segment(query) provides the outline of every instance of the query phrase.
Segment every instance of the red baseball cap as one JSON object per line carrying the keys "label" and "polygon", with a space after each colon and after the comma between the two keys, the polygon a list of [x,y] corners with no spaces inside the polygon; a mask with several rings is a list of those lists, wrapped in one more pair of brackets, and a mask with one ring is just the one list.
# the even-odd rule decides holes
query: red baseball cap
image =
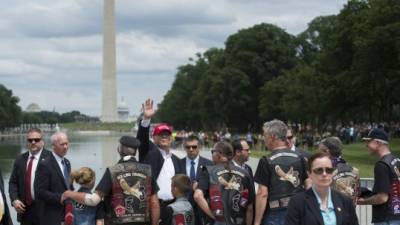
{"label": "red baseball cap", "polygon": [[172,134],[172,129],[173,131],[172,127],[165,123],[159,123],[161,124],[157,124],[154,128],[153,132],[153,136],[155,136],[159,135],[163,132],[169,132],[167,133]]}

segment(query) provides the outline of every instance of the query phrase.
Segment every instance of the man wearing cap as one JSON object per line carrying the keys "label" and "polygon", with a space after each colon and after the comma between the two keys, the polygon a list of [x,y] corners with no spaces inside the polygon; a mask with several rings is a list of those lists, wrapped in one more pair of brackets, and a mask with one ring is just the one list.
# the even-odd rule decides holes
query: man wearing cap
{"label": "man wearing cap", "polygon": [[328,153],[332,162],[332,164],[335,169],[333,173],[332,181],[332,188],[346,195],[352,199],[354,204],[356,203],[356,199],[359,195],[360,185],[359,170],[349,164],[343,159],[342,154],[342,143],[338,137],[327,137],[321,141],[318,147],[320,151]]}
{"label": "man wearing cap", "polygon": [[157,196],[158,186],[153,177],[151,167],[148,165],[137,162],[135,158],[136,152],[140,144],[139,140],[130,136],[124,136],[120,138],[120,144],[117,148],[121,158],[117,164],[107,169],[97,187],[95,193],[91,194],[79,192],[66,191],[63,195],[63,199],[71,198],[79,203],[91,206],[95,206],[100,203],[101,199],[104,198],[106,215],[105,224],[138,225],[157,225],[159,221],[160,210]]}
{"label": "man wearing cap", "polygon": [[362,197],[357,200],[357,203],[361,205],[372,205],[372,223],[381,225],[382,224],[400,224],[400,198],[399,194],[400,186],[399,180],[400,176],[399,167],[400,169],[400,159],[392,154],[389,148],[389,141],[388,134],[382,129],[373,129],[363,140],[367,142],[367,147],[370,153],[378,157],[379,161],[375,163],[374,172],[374,184],[372,192],[373,194],[367,197]]}
{"label": "man wearing cap", "polygon": [[171,192],[171,178],[176,174],[182,173],[179,161],[180,159],[171,152],[171,140],[172,129],[168,124],[162,123],[155,126],[153,132],[153,139],[154,143],[150,141],[149,136],[150,121],[155,113],[153,106],[153,100],[147,99],[142,106],[143,114],[143,120],[140,121],[137,136],[141,143],[139,150],[139,161],[142,163],[149,164],[151,167],[155,178],[160,189],[158,193],[158,196],[160,200],[160,209],[163,210],[168,204],[172,203],[174,199]]}

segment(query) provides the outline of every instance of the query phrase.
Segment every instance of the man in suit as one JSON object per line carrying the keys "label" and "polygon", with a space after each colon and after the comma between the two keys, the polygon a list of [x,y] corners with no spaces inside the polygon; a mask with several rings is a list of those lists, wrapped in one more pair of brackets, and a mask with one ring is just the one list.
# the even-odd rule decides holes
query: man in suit
{"label": "man in suit", "polygon": [[6,196],[4,190],[4,181],[3,179],[1,169],[0,171],[0,192],[1,190],[0,199],[0,225],[13,225],[13,223],[10,214],[6,199]]}
{"label": "man in suit", "polygon": [[64,205],[62,201],[62,195],[64,191],[73,189],[69,176],[71,169],[70,161],[64,157],[68,151],[69,143],[67,135],[61,132],[58,132],[52,135],[51,139],[53,150],[52,154],[38,165],[37,178],[35,181],[35,194],[38,199],[44,202],[45,219],[40,220],[40,225],[59,225],[63,223],[64,219]]}
{"label": "man in suit", "polygon": [[41,218],[43,211],[43,202],[38,201],[34,193],[34,186],[35,176],[38,164],[41,161],[48,157],[52,153],[44,148],[44,144],[42,131],[37,128],[31,128],[27,134],[27,147],[29,151],[19,155],[14,162],[13,169],[9,181],[9,193],[12,205],[17,212],[17,220],[23,225],[39,225],[39,219]]}
{"label": "man in suit", "polygon": [[199,144],[199,140],[197,136],[191,135],[184,141],[184,147],[186,151],[187,156],[180,160],[182,171],[184,173],[189,177],[192,182],[192,187],[193,191],[190,192],[188,200],[192,204],[195,216],[195,224],[198,225],[202,224],[200,215],[200,211],[194,201],[193,196],[193,192],[197,187],[198,181],[200,177],[200,172],[203,167],[213,165],[212,161],[201,156],[199,154],[201,146]]}
{"label": "man in suit", "polygon": [[158,185],[160,188],[158,195],[160,202],[160,210],[162,211],[168,204],[172,203],[174,199],[171,192],[171,178],[176,174],[182,173],[180,167],[179,158],[171,152],[171,140],[172,129],[168,124],[162,123],[155,126],[153,132],[153,139],[154,143],[149,140],[150,121],[155,112],[153,105],[153,100],[147,99],[143,105],[142,109],[143,111],[143,120],[139,121],[139,129],[137,135],[137,137],[141,143],[139,150],[139,162],[151,165],[152,170]]}

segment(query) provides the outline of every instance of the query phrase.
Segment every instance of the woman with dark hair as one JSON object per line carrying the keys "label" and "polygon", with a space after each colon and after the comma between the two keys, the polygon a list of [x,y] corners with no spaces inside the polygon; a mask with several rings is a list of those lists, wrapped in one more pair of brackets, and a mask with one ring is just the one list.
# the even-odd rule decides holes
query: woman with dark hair
{"label": "woman with dark hair", "polygon": [[358,221],[353,203],[351,199],[337,191],[330,188],[332,181],[332,177],[334,170],[329,154],[322,152],[314,153],[309,159],[308,164],[308,175],[312,182],[312,187],[306,191],[298,194],[292,197],[289,203],[285,225],[359,225]]}

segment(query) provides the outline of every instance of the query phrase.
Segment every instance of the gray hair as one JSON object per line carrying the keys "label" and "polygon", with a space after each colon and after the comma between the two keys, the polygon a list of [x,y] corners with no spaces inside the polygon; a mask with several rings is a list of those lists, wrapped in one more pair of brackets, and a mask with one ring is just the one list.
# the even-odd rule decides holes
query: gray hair
{"label": "gray hair", "polygon": [[58,132],[54,133],[51,137],[51,143],[54,144],[58,140],[60,136],[65,136],[67,137],[66,133],[61,132]]}
{"label": "gray hair", "polygon": [[321,144],[325,146],[328,150],[329,154],[334,157],[338,157],[342,155],[342,150],[343,146],[341,140],[337,137],[327,137],[321,141]]}
{"label": "gray hair", "polygon": [[288,126],[283,122],[279,120],[275,119],[271,121],[269,121],[264,123],[263,128],[264,132],[268,134],[272,134],[283,141],[285,141],[288,128]]}

